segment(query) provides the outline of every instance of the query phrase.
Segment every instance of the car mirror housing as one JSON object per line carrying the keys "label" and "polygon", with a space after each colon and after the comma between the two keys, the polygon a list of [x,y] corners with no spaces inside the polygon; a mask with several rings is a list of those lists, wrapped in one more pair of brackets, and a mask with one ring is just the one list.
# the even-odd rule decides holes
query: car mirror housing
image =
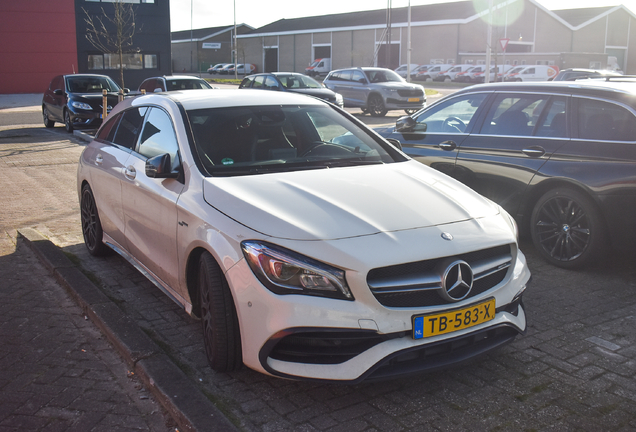
{"label": "car mirror housing", "polygon": [[59,96],[64,94],[63,90],[59,89],[55,89],[57,90],[54,90],[54,94]]}
{"label": "car mirror housing", "polygon": [[[410,132],[414,130],[417,123],[412,117],[408,116],[404,116],[399,118],[396,122],[396,132]],[[426,132],[426,125],[420,125],[420,129],[423,128],[422,132]]]}
{"label": "car mirror housing", "polygon": [[171,157],[168,153],[160,155],[150,158],[146,161],[145,168],[146,175],[150,178],[177,178],[179,174],[178,172],[173,172],[172,169]]}
{"label": "car mirror housing", "polygon": [[397,148],[397,149],[402,150],[402,146],[400,141],[396,139],[390,138],[386,138],[386,142],[387,141],[392,145]]}

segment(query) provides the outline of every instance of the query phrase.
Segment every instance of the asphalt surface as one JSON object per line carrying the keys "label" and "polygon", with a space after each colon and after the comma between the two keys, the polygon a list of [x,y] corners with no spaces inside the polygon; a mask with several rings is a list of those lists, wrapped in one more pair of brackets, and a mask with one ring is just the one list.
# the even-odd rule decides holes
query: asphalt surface
{"label": "asphalt surface", "polygon": [[[289,381],[268,377],[245,368],[230,374],[215,373],[207,366],[199,325],[119,256],[97,259],[89,256],[82,243],[74,175],[83,143],[58,127],[52,130],[35,125],[27,127],[0,126],[0,199],[5,205],[0,215],[0,276],[3,298],[12,300],[0,315],[0,430],[54,430],[36,423],[62,418],[71,421],[55,430],[70,430],[89,415],[101,416],[102,422],[79,430],[135,430],[121,426],[111,404],[121,399],[140,430],[171,430],[174,424],[195,426],[199,430],[217,430],[229,427],[249,431],[636,431],[636,267],[636,252],[609,253],[604,260],[582,271],[567,271],[546,265],[524,239],[521,244],[534,278],[524,298],[529,322],[528,333],[506,346],[455,369],[403,379],[353,386]],[[173,373],[154,372],[158,381],[169,377],[169,384],[203,396],[200,407],[225,418],[188,415],[191,406],[179,411],[179,398],[173,399],[151,379],[152,369],[143,365],[148,358],[171,364]],[[106,401],[103,395],[83,405],[78,401],[62,409],[41,395],[67,388],[83,396],[102,383],[113,386]],[[147,357],[131,361],[126,333],[140,330],[153,344]],[[118,331],[85,299],[102,298],[98,303],[122,318]],[[87,278],[76,289],[89,293],[83,297],[74,294],[63,274],[80,271]],[[70,262],[46,266],[33,253],[39,249],[42,256],[61,252]],[[80,326],[92,324],[86,338],[79,338]],[[90,366],[82,366],[84,351],[92,355]],[[131,369],[139,381],[127,388]],[[50,379],[41,368],[56,368]],[[17,229],[30,238],[18,240]],[[151,408],[137,407],[139,401],[151,404]],[[99,379],[94,371],[104,371],[106,378]],[[66,291],[52,278],[56,273]],[[8,113],[2,109],[0,119]]]}

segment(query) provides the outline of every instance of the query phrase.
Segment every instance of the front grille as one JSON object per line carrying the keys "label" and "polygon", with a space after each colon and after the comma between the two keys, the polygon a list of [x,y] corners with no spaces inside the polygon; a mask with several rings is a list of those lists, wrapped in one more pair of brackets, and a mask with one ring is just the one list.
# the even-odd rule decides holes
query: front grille
{"label": "front grille", "polygon": [[503,281],[511,267],[512,261],[511,248],[509,244],[459,255],[372,269],[367,276],[367,282],[374,296],[383,306],[400,308],[444,305],[454,303],[444,298],[438,293],[442,285],[441,275],[445,269],[445,263],[456,260],[462,260],[468,263],[472,269],[474,274],[473,286],[467,298],[471,298],[487,291]]}
{"label": "front grille", "polygon": [[400,89],[399,88],[398,93],[401,97],[422,97],[424,93],[421,89]]}

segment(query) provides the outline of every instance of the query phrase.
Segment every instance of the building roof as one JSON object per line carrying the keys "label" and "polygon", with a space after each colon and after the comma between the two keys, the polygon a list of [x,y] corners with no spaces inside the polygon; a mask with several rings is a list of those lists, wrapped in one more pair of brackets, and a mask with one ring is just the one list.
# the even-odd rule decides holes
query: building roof
{"label": "building roof", "polygon": [[[179,31],[171,32],[171,39],[173,43],[176,42],[190,41],[191,39],[195,41],[201,41],[215,36],[222,33],[233,31],[235,25],[229,25],[227,26],[223,26]],[[240,32],[239,28],[245,28],[252,31],[253,27],[245,24],[237,24],[237,29]]]}
{"label": "building roof", "polygon": [[[290,19],[282,19],[256,29],[251,33],[280,33],[302,31],[316,29],[336,28],[386,25],[387,19],[387,13],[386,9],[374,10]],[[464,20],[476,14],[472,0],[451,3],[411,6],[411,22],[422,22],[456,20]],[[391,23],[403,23],[408,21],[408,7],[391,8]]]}
{"label": "building roof", "polygon": [[616,7],[614,6],[608,6],[604,7],[581,8],[577,9],[553,10],[550,12],[552,12],[574,27],[576,27],[601,15]]}

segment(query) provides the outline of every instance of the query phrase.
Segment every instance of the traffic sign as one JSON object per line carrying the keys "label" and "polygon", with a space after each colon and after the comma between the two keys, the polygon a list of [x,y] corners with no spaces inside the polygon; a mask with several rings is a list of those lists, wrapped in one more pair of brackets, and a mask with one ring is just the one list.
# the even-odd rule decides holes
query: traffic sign
{"label": "traffic sign", "polygon": [[508,38],[503,38],[499,40],[502,50],[503,51],[505,51],[509,41],[511,40]]}

